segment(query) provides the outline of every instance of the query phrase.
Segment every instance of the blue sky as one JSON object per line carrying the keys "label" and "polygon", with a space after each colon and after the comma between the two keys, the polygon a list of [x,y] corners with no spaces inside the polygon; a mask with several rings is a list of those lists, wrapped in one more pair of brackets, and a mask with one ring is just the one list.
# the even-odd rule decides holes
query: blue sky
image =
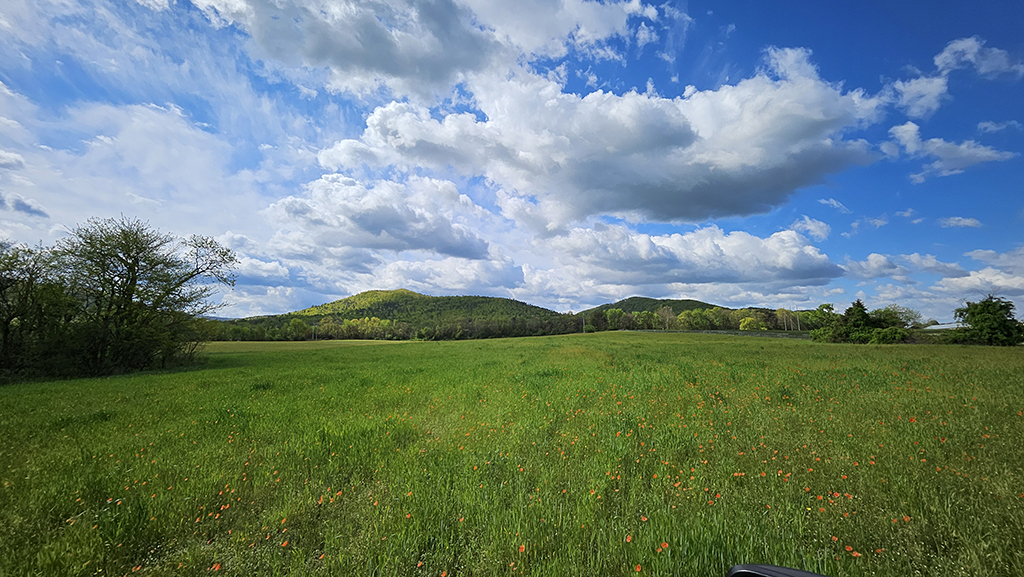
{"label": "blue sky", "polygon": [[699,299],[721,305],[811,308],[828,301],[841,309],[860,297],[872,308],[895,302],[945,322],[959,304],[992,293],[1024,303],[1024,156],[1024,4],[1008,1],[969,6],[956,2],[692,2],[503,0],[120,0],[7,0],[0,9],[0,239],[48,245],[90,217],[136,216],[169,233],[211,235],[240,255],[239,282],[222,294],[225,316],[280,313],[372,289],[407,288],[429,294],[480,294],[515,298],[559,310],[575,310],[633,295]]}

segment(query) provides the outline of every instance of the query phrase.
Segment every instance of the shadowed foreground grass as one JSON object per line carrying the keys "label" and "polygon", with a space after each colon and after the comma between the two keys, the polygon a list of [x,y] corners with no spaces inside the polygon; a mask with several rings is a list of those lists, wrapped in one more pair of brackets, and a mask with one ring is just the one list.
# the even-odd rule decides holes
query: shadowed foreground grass
{"label": "shadowed foreground grass", "polygon": [[595,335],[484,341],[391,344],[341,343],[225,343],[211,346],[209,362],[198,370],[0,387],[0,574],[252,575],[722,575],[734,563],[775,563],[833,575],[1024,575],[1024,398],[1024,357],[1018,349],[922,346],[874,347],[707,335],[603,333]]}

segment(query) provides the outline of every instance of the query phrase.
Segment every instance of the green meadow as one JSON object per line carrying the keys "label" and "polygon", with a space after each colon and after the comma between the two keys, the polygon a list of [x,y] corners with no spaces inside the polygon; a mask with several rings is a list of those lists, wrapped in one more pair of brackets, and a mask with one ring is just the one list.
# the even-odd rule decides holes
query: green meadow
{"label": "green meadow", "polygon": [[377,342],[219,343],[209,346],[206,363],[195,369],[0,387],[0,575],[388,575],[445,577],[460,575],[723,575],[733,563],[773,563],[831,575],[1022,575],[1024,570],[1024,356],[1018,348],[827,345],[805,341],[708,335],[612,333],[481,341],[381,343]]}

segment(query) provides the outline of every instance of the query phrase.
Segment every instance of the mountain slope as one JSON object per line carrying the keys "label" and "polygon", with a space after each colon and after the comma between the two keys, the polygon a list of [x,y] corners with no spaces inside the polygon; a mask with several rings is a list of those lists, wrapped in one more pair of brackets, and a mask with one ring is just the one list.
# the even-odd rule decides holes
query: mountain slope
{"label": "mountain slope", "polygon": [[705,302],[688,299],[675,300],[671,299],[657,299],[635,296],[612,303],[601,305],[585,312],[602,311],[610,309],[620,309],[628,313],[633,313],[645,311],[655,311],[662,307],[667,306],[671,307],[675,315],[687,310],[702,309],[710,309],[716,306]]}
{"label": "mountain slope", "polygon": [[465,319],[476,319],[493,321],[531,318],[545,320],[560,318],[561,314],[551,310],[506,298],[471,296],[433,297],[403,289],[387,291],[369,291],[336,301],[294,312],[289,315],[318,317],[331,316],[339,320],[372,317],[411,324],[417,326],[449,322]]}

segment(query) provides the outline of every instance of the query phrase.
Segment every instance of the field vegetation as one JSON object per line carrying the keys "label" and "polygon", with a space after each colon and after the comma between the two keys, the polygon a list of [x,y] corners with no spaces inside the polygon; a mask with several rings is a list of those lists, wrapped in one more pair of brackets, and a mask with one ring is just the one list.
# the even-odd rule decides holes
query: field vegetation
{"label": "field vegetation", "polygon": [[832,575],[1024,575],[1024,355],[1007,347],[849,345],[712,335],[606,332],[525,339],[431,342],[214,343],[202,368],[78,380],[8,385],[0,391],[0,571],[12,575],[306,575],[722,575],[734,563],[774,563]]}

